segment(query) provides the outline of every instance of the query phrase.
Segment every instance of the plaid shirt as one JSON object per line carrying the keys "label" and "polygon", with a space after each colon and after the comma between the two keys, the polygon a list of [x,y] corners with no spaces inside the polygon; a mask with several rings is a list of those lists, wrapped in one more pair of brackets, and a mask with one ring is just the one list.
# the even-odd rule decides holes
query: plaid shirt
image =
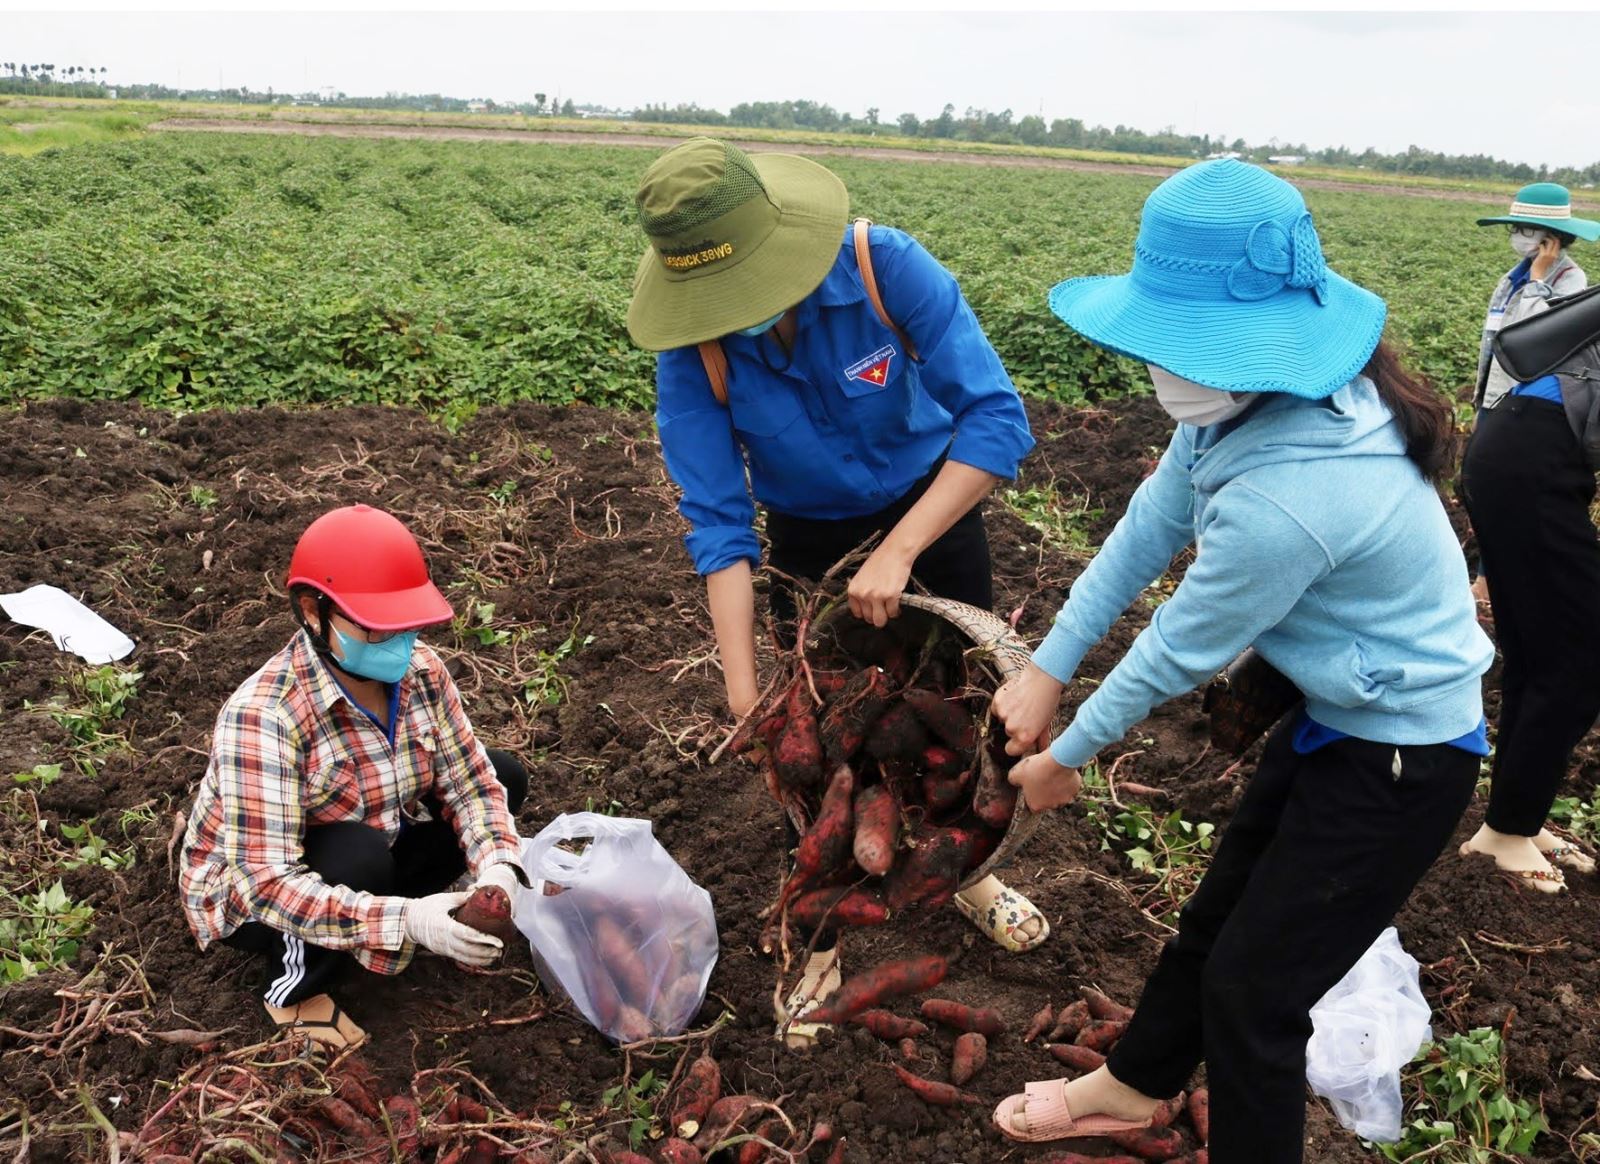
{"label": "plaid shirt", "polygon": [[303,631],[229,697],[215,725],[210,761],[191,810],[183,848],[180,889],[188,922],[202,948],[254,920],[323,948],[350,950],[369,970],[397,974],[410,960],[414,946],[405,938],[402,896],[379,896],[327,883],[304,865],[303,839],[307,827],[353,820],[383,831],[393,844],[400,831],[402,807],[432,791],[456,831],[474,876],[498,861],[520,864],[519,839],[503,791],[464,711],[458,690],[437,654],[419,643],[398,689],[393,741],[345,694]]}

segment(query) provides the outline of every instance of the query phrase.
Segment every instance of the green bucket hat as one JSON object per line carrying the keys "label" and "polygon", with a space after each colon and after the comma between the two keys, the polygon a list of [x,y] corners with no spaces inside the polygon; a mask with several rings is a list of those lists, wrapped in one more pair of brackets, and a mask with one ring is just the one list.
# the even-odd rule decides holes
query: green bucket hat
{"label": "green bucket hat", "polygon": [[632,340],[645,350],[661,351],[693,345],[763,322],[797,304],[820,285],[838,257],[848,214],[848,194],[842,182],[825,167],[801,157],[777,154],[750,157],[731,145],[709,138],[694,138],[664,153],[647,169],[636,198],[641,225],[651,244],[636,273],[626,324]]}
{"label": "green bucket hat", "polygon": [[1566,187],[1556,183],[1542,182],[1525,186],[1517,194],[1507,215],[1477,219],[1477,225],[1506,224],[1536,226],[1573,235],[1586,241],[1594,241],[1600,237],[1600,222],[1572,217],[1570,194]]}

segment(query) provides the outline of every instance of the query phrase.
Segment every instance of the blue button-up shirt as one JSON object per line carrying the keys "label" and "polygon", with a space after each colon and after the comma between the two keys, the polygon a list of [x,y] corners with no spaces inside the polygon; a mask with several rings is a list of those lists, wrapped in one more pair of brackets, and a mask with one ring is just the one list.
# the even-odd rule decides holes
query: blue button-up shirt
{"label": "blue button-up shirt", "polygon": [[761,550],[753,528],[756,502],[781,513],[813,519],[853,518],[881,510],[905,494],[949,448],[948,458],[1010,480],[1034,443],[1021,400],[952,276],[909,234],[874,225],[870,245],[876,282],[889,315],[910,337],[920,361],[909,360],[899,339],[881,322],[866,296],[848,231],[836,264],[817,289],[797,306],[795,347],[787,363],[775,335],[722,337],[728,365],[728,405],[716,401],[696,347],[671,350],[658,355],[656,417],[667,470],[683,492],[680,510],[693,528],[685,541],[699,574],[710,574],[743,559],[758,564]]}

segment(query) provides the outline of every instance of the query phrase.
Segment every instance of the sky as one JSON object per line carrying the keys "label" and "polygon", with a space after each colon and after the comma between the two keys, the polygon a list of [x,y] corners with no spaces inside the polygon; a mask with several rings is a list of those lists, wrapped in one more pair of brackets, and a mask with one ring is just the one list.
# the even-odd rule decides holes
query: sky
{"label": "sky", "polygon": [[275,12],[8,12],[0,22],[0,60],[107,66],[109,82],[153,81],[186,88],[232,87],[297,92],[332,87],[353,95],[403,91],[529,102],[536,92],[618,108],[691,102],[724,110],[741,101],[809,98],[858,115],[875,106],[886,122],[905,112],[936,117],[944,103],[1087,122],[1272,142],[1401,151],[1413,144],[1449,153],[1485,153],[1530,164],[1585,165],[1600,159],[1600,87],[1582,80],[1600,36],[1600,13],[1565,12],[1555,42],[1534,35],[1530,22],[1494,12],[824,12]]}

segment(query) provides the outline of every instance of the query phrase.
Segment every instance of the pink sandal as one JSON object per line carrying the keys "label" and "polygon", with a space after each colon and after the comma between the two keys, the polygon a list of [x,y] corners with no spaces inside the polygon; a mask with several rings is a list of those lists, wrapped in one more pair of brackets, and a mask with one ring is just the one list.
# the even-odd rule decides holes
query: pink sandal
{"label": "pink sandal", "polygon": [[[1102,1136],[1118,1132],[1142,1130],[1151,1126],[1153,1119],[1129,1120],[1101,1114],[1088,1115],[1075,1120],[1067,1106],[1064,1092],[1066,1079],[1026,1083],[1024,1093],[1007,1096],[996,1108],[993,1117],[995,1125],[1002,1134],[1015,1141],[1029,1143],[1076,1137]],[[1017,1132],[1011,1118],[1025,1109],[1028,1122],[1028,1132]]]}

